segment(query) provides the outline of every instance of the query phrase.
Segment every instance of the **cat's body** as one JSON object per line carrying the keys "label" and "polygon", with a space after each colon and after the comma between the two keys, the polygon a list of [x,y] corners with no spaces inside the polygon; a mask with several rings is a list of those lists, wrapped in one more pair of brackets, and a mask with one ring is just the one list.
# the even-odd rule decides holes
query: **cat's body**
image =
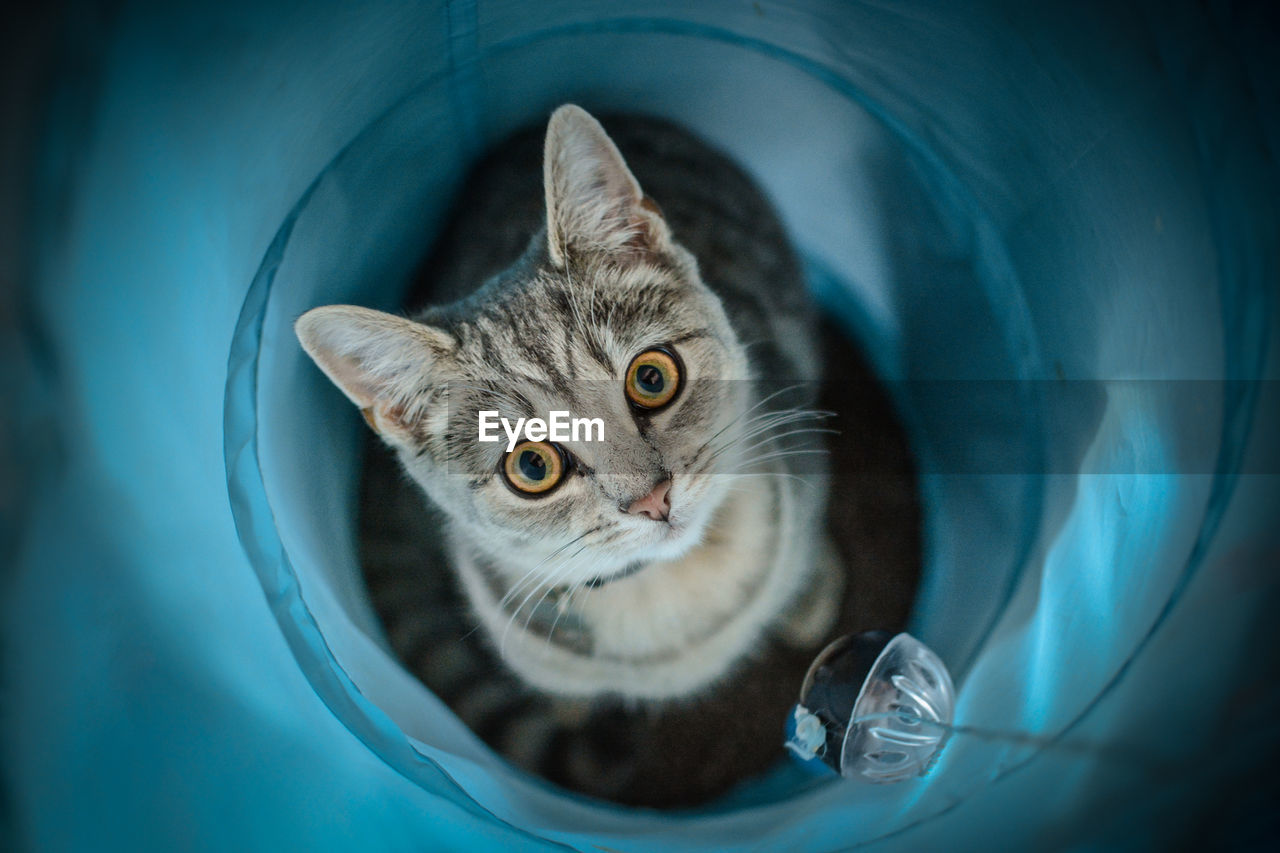
{"label": "cat's body", "polygon": [[[364,413],[415,485],[395,476],[384,453],[371,451],[362,494],[362,555],[373,598],[398,655],[482,737],[518,764],[587,794],[654,805],[691,805],[768,766],[780,753],[778,731],[809,659],[843,607],[840,629],[901,625],[906,603],[895,599],[879,618],[858,611],[824,533],[825,463],[814,454],[820,421],[806,407],[819,375],[818,336],[793,252],[768,202],[738,168],[685,132],[661,121],[623,117],[607,123],[626,165],[595,121],[575,108],[561,108],[549,127],[545,147],[536,131],[519,135],[494,152],[474,172],[413,296],[414,321],[342,306],[315,310],[298,322],[303,345]],[[516,494],[504,444],[482,445],[474,440],[478,409],[497,409],[514,418],[559,409],[603,418],[606,442],[560,448],[572,466],[544,497]],[[683,376],[674,400],[650,411],[622,395],[631,360],[655,351],[672,355]],[[435,506],[429,513],[411,495],[419,487]],[[878,583],[862,599],[880,607]],[[915,528],[900,543],[914,549]]]}

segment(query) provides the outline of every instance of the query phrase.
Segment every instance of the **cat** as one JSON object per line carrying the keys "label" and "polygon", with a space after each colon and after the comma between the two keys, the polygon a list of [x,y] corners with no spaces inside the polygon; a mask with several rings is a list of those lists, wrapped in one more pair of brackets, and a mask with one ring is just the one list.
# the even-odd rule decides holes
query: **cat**
{"label": "cat", "polygon": [[[600,122],[575,105],[556,109],[547,127],[543,167],[546,220],[520,259],[467,297],[410,319],[352,306],[325,306],[306,312],[295,324],[302,346],[396,452],[409,475],[448,517],[449,554],[477,619],[512,671],[536,688],[562,696],[663,700],[690,697],[731,675],[767,631],[777,631],[798,645],[811,645],[827,632],[837,611],[841,574],[819,528],[826,486],[813,464],[795,465],[820,413],[769,407],[752,380],[816,382],[819,369],[813,322],[793,253],[762,195],[738,171],[687,139],[653,139],[669,169],[660,204],[645,194]],[[523,442],[513,450],[476,440],[479,411],[500,412],[513,421],[558,411],[589,414],[602,422],[607,441]],[[713,192],[691,191],[696,170],[721,170]],[[554,603],[550,626],[536,611]]]}
{"label": "cat", "polygon": [[[606,118],[609,134],[586,112],[567,105],[542,128],[518,133],[475,166],[408,302],[413,320],[350,307],[315,308],[296,324],[304,348],[363,412],[371,426],[361,483],[360,561],[390,649],[483,739],[517,765],[570,789],[623,803],[660,807],[696,806],[781,759],[781,726],[815,650],[839,632],[904,626],[919,568],[919,509],[909,453],[889,402],[843,337],[823,325],[820,345],[794,253],[775,213],[751,180],[730,161],[674,124],[634,115]],[[616,405],[607,438],[624,435],[638,455],[574,470],[544,498],[519,497],[497,467],[507,445],[476,442],[476,413],[497,408],[513,419],[547,409],[604,408],[628,398],[622,384],[634,358],[653,345],[669,351],[691,378],[664,409]],[[604,521],[657,528],[689,511],[695,497],[703,509],[677,542],[569,541]],[[847,381],[822,385],[822,407],[856,415],[860,429],[823,435],[820,414],[808,408],[823,356]],[[653,455],[683,456],[709,440],[726,448],[698,487],[689,470],[653,469]],[[828,504],[825,528],[835,536],[840,556],[830,550],[821,518],[829,473],[817,437],[835,443],[838,502]],[[724,611],[747,615],[718,649],[690,640]],[[664,645],[674,651],[666,665],[646,666],[641,651]],[[679,568],[700,569],[705,586],[692,592]],[[743,580],[763,575],[772,581],[754,588]],[[755,592],[756,608],[732,607]],[[768,547],[733,548],[763,539]],[[665,497],[653,490],[670,477]]]}

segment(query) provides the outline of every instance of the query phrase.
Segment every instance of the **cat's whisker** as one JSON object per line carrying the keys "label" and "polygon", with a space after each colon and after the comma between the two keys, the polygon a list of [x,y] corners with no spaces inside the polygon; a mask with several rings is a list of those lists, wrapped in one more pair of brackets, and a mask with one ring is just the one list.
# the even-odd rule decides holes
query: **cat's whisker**
{"label": "cat's whisker", "polygon": [[803,427],[786,431],[776,435],[768,435],[750,444],[745,444],[748,439],[756,436],[739,438],[716,449],[707,462],[709,462],[729,451],[734,450],[741,455],[748,454],[758,449],[776,444],[782,439],[798,435],[815,433],[822,434],[839,434],[839,431],[821,427]]}
{"label": "cat's whisker", "polygon": [[557,548],[529,569],[503,597],[499,603],[499,607],[505,607],[524,585],[532,579],[541,568],[573,545],[590,535],[600,530],[601,526],[596,526],[575,537]]}
{"label": "cat's whisker", "polygon": [[[518,594],[517,589],[527,588],[528,583],[537,583],[539,579],[536,575],[541,575],[543,583],[550,583],[547,579],[558,573],[566,560],[571,559],[573,555],[555,563],[551,564],[550,568],[543,569],[551,560],[570,546],[584,538],[586,534],[583,534],[544,558],[528,572],[517,586],[512,589],[503,599],[504,603],[509,602]],[[516,610],[517,614],[523,607],[524,601]],[[529,595],[533,594],[532,590]]]}
{"label": "cat's whisker", "polygon": [[829,410],[797,407],[787,407],[789,408],[773,409],[755,414],[745,422],[749,424],[770,418],[799,416],[804,417],[835,417],[837,413]]}
{"label": "cat's whisker", "polygon": [[[534,604],[534,609],[549,592],[558,586],[560,578],[572,569],[572,561],[588,547],[591,543],[582,546],[571,554],[560,560],[544,573],[543,585],[546,589],[538,602]],[[522,611],[539,587],[535,587],[515,610],[516,616]],[[574,541],[579,541],[585,537],[579,536]]]}
{"label": "cat's whisker", "polygon": [[733,418],[719,430],[704,442],[704,445],[709,445],[728,429],[760,407],[784,393],[803,387],[804,383],[796,383],[778,390],[768,395]]}
{"label": "cat's whisker", "polygon": [[593,593],[596,588],[583,582],[578,588],[582,595],[581,600],[577,602],[578,613],[585,613],[585,608]]}
{"label": "cat's whisker", "polygon": [[557,603],[557,612],[556,616],[548,630],[545,640],[547,646],[550,647],[555,630],[564,614],[569,611],[574,594],[583,586],[584,582],[580,581],[570,586],[563,596]]}
{"label": "cat's whisker", "polygon": [[824,410],[782,410],[774,412],[770,412],[752,419],[743,424],[743,430],[742,435],[748,437],[789,424],[803,422],[809,420],[821,420],[835,415]]}
{"label": "cat's whisker", "polygon": [[473,619],[474,623],[470,629],[468,630],[458,638],[460,642],[468,640],[472,635],[484,628],[484,624],[482,620],[478,619]]}
{"label": "cat's whisker", "polygon": [[[793,473],[781,471],[741,471],[724,475],[730,477],[743,478],[773,477],[790,480],[809,488],[813,488],[816,484],[810,479]],[[742,490],[746,490],[746,487],[741,487]],[[729,486],[725,488],[733,488],[733,486]]]}
{"label": "cat's whisker", "polygon": [[835,414],[821,410],[804,410],[792,409],[765,413],[749,420],[743,426],[743,432],[726,441],[723,446],[731,446],[736,442],[740,442],[773,429],[793,423],[830,417]]}
{"label": "cat's whisker", "polygon": [[785,438],[807,434],[839,434],[839,431],[825,428],[800,428],[773,435],[769,435],[739,450],[743,453],[749,453],[760,448],[775,444]]}
{"label": "cat's whisker", "polygon": [[[716,453],[745,445],[752,441],[751,447],[758,447],[771,442],[776,442],[790,436],[810,433],[839,434],[839,430],[823,427],[795,427],[784,432],[771,432],[767,430],[757,431],[739,436],[717,448]],[[793,426],[794,422],[777,425],[771,425],[771,429],[778,429]]]}
{"label": "cat's whisker", "polygon": [[[761,472],[742,472],[722,475],[735,480],[742,478],[775,477],[793,482],[807,489],[813,489],[816,484],[810,480],[800,476],[786,472],[769,471]],[[731,482],[720,486],[726,493],[741,494],[753,494],[760,486],[745,483]]]}
{"label": "cat's whisker", "polygon": [[[545,591],[531,610],[525,624],[526,629],[538,605],[555,586],[554,580],[544,581],[543,585],[538,585],[536,575],[541,568],[568,548],[601,529],[600,525],[588,530],[556,549],[541,560],[523,576],[521,580],[503,597],[499,607],[505,607],[516,595],[531,583],[532,587],[520,604],[510,615],[499,642],[499,650],[505,650],[506,639],[515,620],[525,608],[533,596],[545,585]],[[542,573],[553,578],[558,576],[572,560],[589,545],[584,545],[568,557],[556,564],[551,571]]]}
{"label": "cat's whisker", "polygon": [[755,414],[744,422],[744,427],[749,427],[774,420],[783,419],[824,418],[833,416],[833,413],[826,410],[806,408],[790,407],[788,408],[773,409]]}
{"label": "cat's whisker", "polygon": [[[811,455],[825,456],[828,452],[824,449],[818,449],[796,449],[777,451],[750,459],[746,464],[752,466],[762,464],[765,462],[783,458]],[[746,471],[745,464],[742,471]]]}
{"label": "cat's whisker", "polygon": [[[537,609],[550,594],[559,587],[561,579],[573,568],[570,563],[589,546],[584,545],[563,561],[547,583],[545,591],[533,605],[525,619],[523,629],[527,632],[530,624]],[[529,599],[527,598],[513,616],[517,616]]]}
{"label": "cat's whisker", "polygon": [[785,408],[777,408],[757,413],[744,421],[744,425],[748,426],[773,419],[799,417],[803,418],[810,417],[817,417],[822,418],[834,416],[836,414],[827,410],[799,407],[789,407]]}
{"label": "cat's whisker", "polygon": [[499,607],[504,607],[530,583],[535,581],[539,570],[548,561],[549,557],[544,559],[528,570],[513,584],[499,601]]}
{"label": "cat's whisker", "polygon": [[510,613],[502,634],[499,645],[500,651],[505,651],[505,645],[508,634],[524,609],[539,589],[543,590],[542,594],[533,605],[523,627],[526,631],[534,613],[541,602],[555,587],[550,584],[545,584],[534,586],[516,609]]}
{"label": "cat's whisker", "polygon": [[508,622],[504,629],[500,645],[504,650],[506,637],[512,625],[530,598],[542,587],[537,577],[526,576],[522,583],[512,589],[512,592],[523,592],[528,589],[526,596],[521,602],[519,606],[509,612]]}
{"label": "cat's whisker", "polygon": [[[780,390],[766,397],[732,419],[718,430],[703,443],[702,447],[710,447],[724,433],[757,408],[782,393],[800,387],[799,383]],[[745,426],[752,423],[758,415],[743,422]]]}

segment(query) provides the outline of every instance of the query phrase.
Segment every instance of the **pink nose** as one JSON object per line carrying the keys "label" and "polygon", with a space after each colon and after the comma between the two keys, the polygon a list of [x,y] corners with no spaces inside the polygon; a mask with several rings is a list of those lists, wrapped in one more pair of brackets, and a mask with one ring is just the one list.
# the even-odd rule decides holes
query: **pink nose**
{"label": "pink nose", "polygon": [[667,520],[670,512],[669,492],[671,487],[670,479],[664,479],[656,484],[648,495],[631,503],[626,510],[629,514],[645,515],[654,520]]}

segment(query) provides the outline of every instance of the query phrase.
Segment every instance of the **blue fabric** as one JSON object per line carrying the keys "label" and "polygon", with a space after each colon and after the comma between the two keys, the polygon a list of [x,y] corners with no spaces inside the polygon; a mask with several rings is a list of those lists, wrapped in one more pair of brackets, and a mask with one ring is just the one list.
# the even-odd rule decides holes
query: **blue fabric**
{"label": "blue fabric", "polygon": [[[16,841],[34,849],[814,849],[1166,844],[1180,838],[1277,744],[1274,631],[1278,433],[1276,124],[1260,104],[1276,78],[1246,7],[1097,9],[1020,3],[640,2],[623,9],[576,1],[455,3],[125,4],[97,34],[69,28],[35,174],[29,233],[35,263],[22,294],[27,348],[19,449],[29,463],[5,618],[5,783]],[[657,816],[569,798],[506,767],[388,656],[357,577],[351,520],[359,419],[302,355],[289,327],[303,309],[335,301],[392,307],[438,228],[467,164],[490,143],[569,100],[591,109],[655,112],[688,125],[747,165],[774,198],[803,251],[814,292],[867,351],[893,393],[920,461],[926,509],[926,576],[910,631],[936,649],[958,678],[958,723],[978,729],[1030,732],[1035,738],[954,737],[928,779],[880,789],[780,772],[699,813]]]}

